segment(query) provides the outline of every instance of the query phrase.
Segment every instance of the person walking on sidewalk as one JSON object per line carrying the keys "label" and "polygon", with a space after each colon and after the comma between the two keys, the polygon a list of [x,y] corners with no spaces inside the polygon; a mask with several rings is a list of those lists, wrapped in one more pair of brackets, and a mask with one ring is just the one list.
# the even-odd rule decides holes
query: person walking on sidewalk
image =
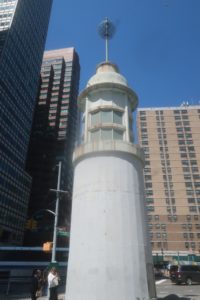
{"label": "person walking on sidewalk", "polygon": [[31,290],[30,288],[31,296],[31,300],[36,300],[37,298],[37,293],[39,289],[39,283],[37,270],[33,270],[31,284]]}
{"label": "person walking on sidewalk", "polygon": [[48,275],[48,279],[49,295],[49,300],[58,300],[58,292],[57,290],[59,282],[60,279],[57,271],[55,267],[53,267],[50,271]]}

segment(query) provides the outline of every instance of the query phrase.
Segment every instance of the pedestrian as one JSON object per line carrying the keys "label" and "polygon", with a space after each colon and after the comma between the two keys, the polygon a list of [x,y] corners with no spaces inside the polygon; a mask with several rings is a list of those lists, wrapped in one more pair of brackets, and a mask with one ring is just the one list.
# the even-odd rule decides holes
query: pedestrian
{"label": "pedestrian", "polygon": [[37,298],[37,294],[39,287],[39,283],[38,279],[37,270],[33,270],[31,282],[31,291],[30,289],[31,295],[31,300],[36,300]]}
{"label": "pedestrian", "polygon": [[37,297],[42,297],[42,292],[44,283],[43,280],[43,275],[41,270],[39,269],[38,268],[37,273],[38,285],[38,289],[36,293],[36,297],[39,298]]}
{"label": "pedestrian", "polygon": [[48,295],[48,277],[49,269],[47,266],[43,271],[42,275],[43,273],[43,295],[46,296]]}
{"label": "pedestrian", "polygon": [[49,300],[58,300],[58,292],[57,290],[59,282],[60,279],[57,271],[55,267],[52,267],[48,275],[48,279],[49,295]]}

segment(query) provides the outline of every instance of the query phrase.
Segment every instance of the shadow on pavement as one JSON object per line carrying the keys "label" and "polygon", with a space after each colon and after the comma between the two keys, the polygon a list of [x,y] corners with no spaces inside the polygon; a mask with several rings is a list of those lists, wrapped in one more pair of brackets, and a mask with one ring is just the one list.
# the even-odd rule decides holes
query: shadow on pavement
{"label": "shadow on pavement", "polygon": [[178,295],[172,294],[170,295],[169,295],[165,297],[161,298],[157,298],[157,300],[191,300],[191,298],[181,297],[176,296]]}

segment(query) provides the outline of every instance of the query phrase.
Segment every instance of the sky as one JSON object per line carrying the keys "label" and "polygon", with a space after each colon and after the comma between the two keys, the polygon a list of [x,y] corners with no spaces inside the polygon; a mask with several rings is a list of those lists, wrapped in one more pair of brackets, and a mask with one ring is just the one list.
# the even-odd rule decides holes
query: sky
{"label": "sky", "polygon": [[109,60],[117,64],[121,73],[127,80],[130,86],[137,94],[139,98],[139,107],[161,107],[178,106],[187,101],[192,105],[200,104],[200,0],[87,0],[54,0],[46,43],[46,50],[70,47],[75,47],[79,56],[81,68],[80,81],[80,91],[84,89],[89,78],[94,75],[98,64],[105,60],[105,42],[98,34],[98,25],[107,17],[116,25],[116,32],[109,44]]}

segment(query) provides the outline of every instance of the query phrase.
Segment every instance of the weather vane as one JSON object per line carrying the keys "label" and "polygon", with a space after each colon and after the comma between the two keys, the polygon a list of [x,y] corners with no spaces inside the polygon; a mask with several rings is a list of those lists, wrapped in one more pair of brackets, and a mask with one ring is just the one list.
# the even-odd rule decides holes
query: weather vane
{"label": "weather vane", "polygon": [[106,20],[103,20],[100,24],[98,29],[99,33],[100,36],[104,39],[105,39],[106,56],[106,63],[108,60],[108,42],[113,36],[115,32],[115,27],[113,23],[107,18],[104,19]]}

